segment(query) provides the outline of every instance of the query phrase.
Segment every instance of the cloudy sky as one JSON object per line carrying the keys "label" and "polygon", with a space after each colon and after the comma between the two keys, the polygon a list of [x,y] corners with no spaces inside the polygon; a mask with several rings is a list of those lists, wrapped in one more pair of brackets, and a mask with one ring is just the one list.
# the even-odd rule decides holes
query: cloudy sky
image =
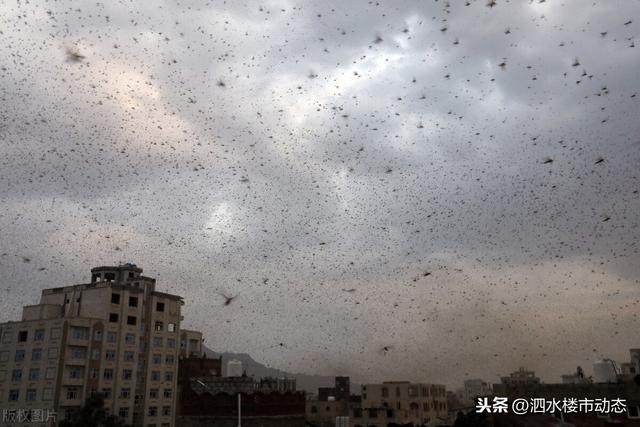
{"label": "cloudy sky", "polygon": [[[158,280],[158,289],[184,296],[184,326],[204,331],[207,345],[217,351],[246,352],[265,364],[293,372],[350,375],[358,382],[407,379],[457,385],[465,378],[480,377],[493,382],[521,365],[534,370],[547,382],[559,381],[559,376],[604,356],[626,362],[630,347],[638,347],[640,288],[640,45],[640,1],[523,0],[419,1],[266,1],[94,2],[12,0],[0,3],[0,321],[18,319],[23,305],[36,303],[42,288],[87,282],[92,266],[134,262]],[[228,307],[220,293],[238,296]]]}

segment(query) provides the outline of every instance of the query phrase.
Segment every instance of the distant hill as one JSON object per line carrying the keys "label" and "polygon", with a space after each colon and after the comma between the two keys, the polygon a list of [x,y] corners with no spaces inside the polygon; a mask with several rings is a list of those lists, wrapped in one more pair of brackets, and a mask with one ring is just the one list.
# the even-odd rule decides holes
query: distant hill
{"label": "distant hill", "polygon": [[[236,359],[242,362],[243,368],[249,376],[253,376],[256,379],[269,376],[274,377],[282,377],[295,378],[297,389],[306,391],[308,393],[317,394],[319,387],[334,387],[334,377],[285,372],[274,368],[270,368],[254,360],[249,354],[241,353],[219,353],[212,350],[205,346],[203,346],[205,353],[208,357],[217,358],[222,356],[222,374],[226,376],[226,363],[232,359]],[[359,386],[351,384],[352,393],[355,392],[359,393]]]}

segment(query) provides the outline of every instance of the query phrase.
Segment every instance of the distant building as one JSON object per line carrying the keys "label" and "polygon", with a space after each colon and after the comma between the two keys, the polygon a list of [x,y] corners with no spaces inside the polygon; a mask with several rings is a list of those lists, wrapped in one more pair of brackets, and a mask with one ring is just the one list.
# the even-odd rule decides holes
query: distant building
{"label": "distant building", "polygon": [[21,409],[41,409],[55,411],[59,419],[71,417],[92,393],[101,393],[104,397],[106,411],[135,426],[145,425],[174,426],[176,395],[182,298],[178,296],[157,291],[155,279],[142,275],[142,269],[131,263],[123,265],[91,268],[91,283],[42,290],[39,304],[24,307],[21,321],[0,323],[0,412]]}
{"label": "distant building", "polygon": [[[631,372],[618,375],[616,382],[609,382],[597,383],[585,378],[580,368],[575,374],[563,375],[563,384],[542,384],[537,381],[508,381],[493,385],[494,395],[502,397],[506,397],[511,401],[517,398],[542,398],[548,401],[554,399],[561,401],[572,398],[579,399],[607,399],[611,401],[624,398],[627,411],[626,413],[605,415],[594,412],[588,413],[581,411],[576,413],[558,412],[554,414],[556,418],[576,426],[613,426],[640,427],[640,380],[636,377],[631,378]],[[637,350],[633,349],[631,354],[630,368],[636,365],[635,357]],[[529,374],[518,376],[532,378]]]}
{"label": "distant building", "polygon": [[[343,389],[338,393],[334,391],[333,396],[328,396],[331,388],[319,389],[319,395],[327,399],[310,400],[306,401],[306,413],[308,424],[313,427],[333,427],[338,419],[344,421],[347,416],[351,427],[386,427],[389,423],[404,424],[413,423],[417,425],[429,422],[436,418],[447,419],[447,397],[445,387],[441,385],[426,384],[401,381],[361,385],[362,396],[351,395],[345,398],[348,377],[336,377],[336,389]],[[340,394],[342,398],[336,399],[335,394]]]}
{"label": "distant building", "polygon": [[581,384],[589,382],[587,378],[585,378],[584,372],[580,366],[578,366],[575,373],[562,375],[561,374],[562,384]]}
{"label": "distant building", "polygon": [[243,367],[242,362],[236,359],[232,359],[227,363],[227,367],[226,376],[229,377],[241,377],[243,374]]}
{"label": "distant building", "polygon": [[[237,427],[238,407],[238,395],[241,396],[242,427],[305,427],[305,393],[295,391],[295,380],[284,378],[264,378],[258,381],[248,375],[225,377],[207,374],[200,376],[180,377],[180,395],[176,425],[180,427],[207,426]],[[184,375],[191,373],[204,373],[204,369],[198,368],[198,360],[186,359],[182,361],[196,367],[190,370],[184,369],[179,370]],[[219,359],[205,359],[204,365],[220,365]]]}
{"label": "distant building", "polygon": [[278,378],[270,377],[266,377],[259,380],[258,390],[265,393],[272,392],[296,392],[296,378],[286,378],[282,377]]}
{"label": "distant building", "polygon": [[536,384],[540,384],[540,379],[535,376],[535,371],[528,371],[521,367],[516,371],[511,373],[509,376],[501,377],[501,383],[509,386],[514,385]]}
{"label": "distant building", "polygon": [[468,403],[473,403],[477,397],[489,396],[493,393],[491,385],[481,379],[469,379],[464,381],[463,395],[462,398],[463,402]]}
{"label": "distant building", "polygon": [[328,401],[330,397],[331,398],[335,399],[336,391],[335,387],[319,387],[318,390],[318,400],[323,401]]}
{"label": "distant building", "polygon": [[343,376],[335,376],[335,391],[334,395],[336,400],[343,401],[348,401],[350,396],[350,378]]}
{"label": "distant building", "polygon": [[[369,427],[373,425],[382,426],[381,418],[388,422],[395,422],[399,424],[413,423],[418,424],[425,423],[438,417],[443,419],[447,417],[447,403],[446,390],[444,385],[417,383],[411,383],[407,381],[393,381],[380,384],[370,384],[362,385],[362,422]],[[358,424],[359,419],[354,415],[354,425]]]}
{"label": "distant building", "polygon": [[198,331],[188,330],[181,330],[180,335],[180,357],[184,358],[187,357],[199,357],[203,355],[202,344],[203,342],[202,333]]}

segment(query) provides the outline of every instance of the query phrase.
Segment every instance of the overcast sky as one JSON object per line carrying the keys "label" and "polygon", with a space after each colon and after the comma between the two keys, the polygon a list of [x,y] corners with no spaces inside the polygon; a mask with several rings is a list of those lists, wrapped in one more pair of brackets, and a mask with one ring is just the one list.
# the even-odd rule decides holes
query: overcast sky
{"label": "overcast sky", "polygon": [[[352,376],[355,381],[410,380],[459,385],[463,379],[479,377],[492,382],[520,366],[533,369],[548,383],[582,365],[590,375],[592,361],[605,356],[627,362],[629,348],[638,346],[640,291],[640,45],[640,1],[496,1],[492,8],[484,1],[287,1],[88,2],[8,0],[0,4],[0,321],[20,319],[22,305],[36,303],[43,288],[88,282],[92,266],[134,262],[158,280],[157,289],[185,297],[183,327],[203,330],[207,345],[217,351],[246,352],[265,364],[289,371]],[[238,296],[227,307],[220,293]]]}

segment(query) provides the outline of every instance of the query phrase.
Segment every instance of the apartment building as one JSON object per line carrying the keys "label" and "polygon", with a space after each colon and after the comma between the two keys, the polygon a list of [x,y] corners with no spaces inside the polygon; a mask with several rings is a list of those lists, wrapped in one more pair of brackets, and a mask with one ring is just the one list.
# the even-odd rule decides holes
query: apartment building
{"label": "apartment building", "polygon": [[[0,411],[33,410],[55,411],[58,420],[68,417],[81,406],[91,393],[103,393],[105,400],[105,409],[128,424],[147,427],[173,427],[175,423],[178,360],[181,346],[180,324],[182,297],[156,291],[155,279],[141,275],[143,270],[133,264],[92,268],[90,283],[42,290],[39,304],[23,307],[22,320],[0,323]],[[194,350],[201,347],[201,335],[192,330],[189,339],[200,339]]]}
{"label": "apartment building", "polygon": [[437,417],[442,418],[447,418],[447,402],[445,386],[441,385],[418,383],[413,383],[406,381],[391,381],[380,384],[368,384],[362,385],[362,398],[361,409],[354,414],[354,425],[379,426],[386,425],[386,422],[392,421],[400,424],[409,423],[420,424],[425,423]]}

